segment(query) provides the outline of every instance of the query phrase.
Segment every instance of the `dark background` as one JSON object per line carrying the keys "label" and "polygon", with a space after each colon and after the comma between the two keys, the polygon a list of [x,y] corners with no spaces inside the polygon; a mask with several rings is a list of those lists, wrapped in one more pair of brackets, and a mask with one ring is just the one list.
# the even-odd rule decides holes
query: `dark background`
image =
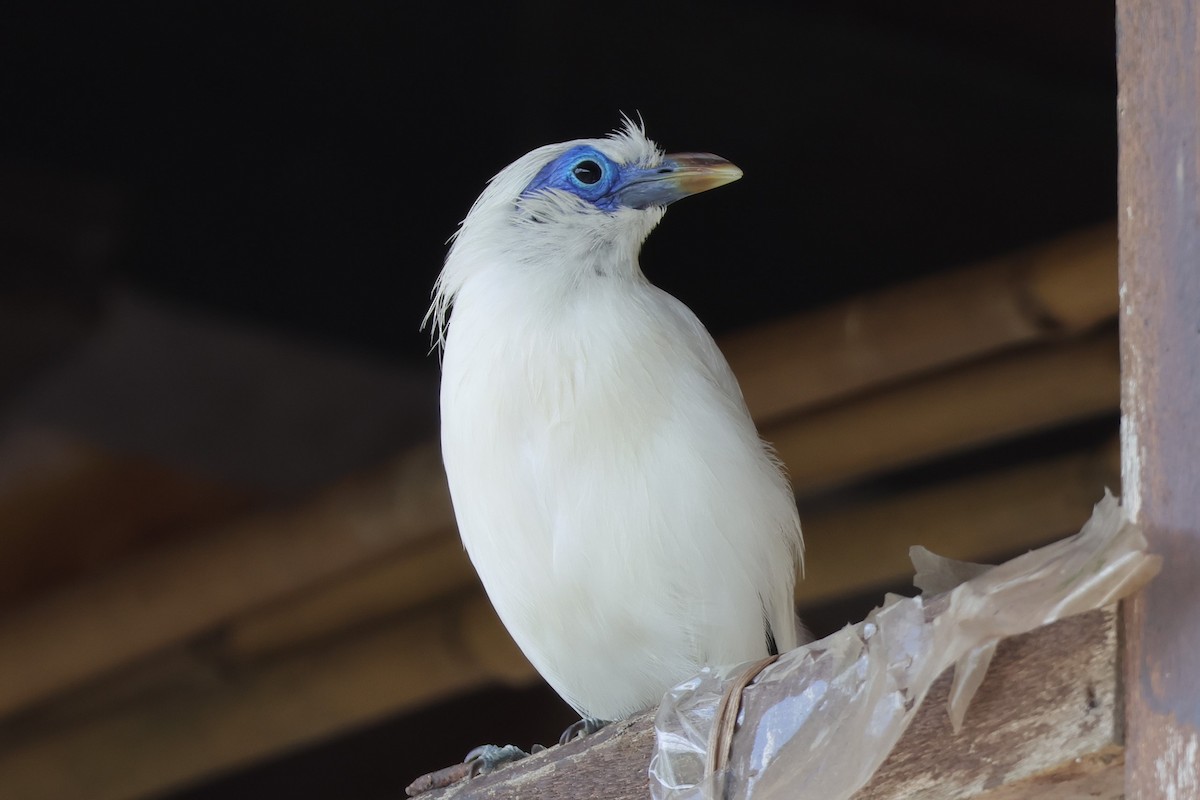
{"label": "dark background", "polygon": [[[742,182],[673,208],[642,254],[646,274],[686,302],[717,333],[1002,252],[1114,215],[1116,170],[1113,6],[1076,0],[988,2],[707,3],[434,5],[311,1],[37,4],[0,11],[0,292],[27,305],[0,307],[0,314],[57,306],[94,310],[118,286],[228,320],[389,361],[409,371],[436,373],[420,323],[449,237],[488,177],[535,145],[603,134],[617,126],[620,112],[644,115],[649,134],[668,150],[709,150],[731,159],[746,171]],[[526,743],[553,739],[568,713],[544,690],[467,697],[172,797],[396,797],[417,772],[445,764],[485,737]],[[70,207],[75,258],[55,258],[54,210]],[[824,623],[835,627],[854,612],[842,608]]]}
{"label": "dark background", "polygon": [[617,126],[619,111],[644,115],[650,135],[668,150],[710,150],[737,162],[747,175],[738,185],[676,208],[644,253],[645,270],[719,330],[1005,249],[1111,215],[1116,193],[1112,7],[1090,3],[815,3],[572,5],[553,3],[508,4],[479,8],[379,2],[39,4],[1,32],[0,156],[6,162],[114,187],[127,203],[133,224],[112,271],[138,287],[211,310],[405,358],[423,358],[428,339],[416,332],[449,237],[488,177],[535,145],[603,134]]}

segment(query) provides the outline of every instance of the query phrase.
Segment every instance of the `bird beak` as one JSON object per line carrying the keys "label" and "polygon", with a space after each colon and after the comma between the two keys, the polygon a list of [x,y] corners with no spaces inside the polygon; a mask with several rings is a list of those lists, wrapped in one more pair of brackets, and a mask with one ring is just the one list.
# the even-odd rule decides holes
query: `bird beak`
{"label": "bird beak", "polygon": [[741,169],[721,157],[706,153],[680,153],[666,155],[657,167],[640,170],[630,175],[616,191],[620,205],[641,209],[653,206],[665,206],[680,199],[738,180],[743,174]]}

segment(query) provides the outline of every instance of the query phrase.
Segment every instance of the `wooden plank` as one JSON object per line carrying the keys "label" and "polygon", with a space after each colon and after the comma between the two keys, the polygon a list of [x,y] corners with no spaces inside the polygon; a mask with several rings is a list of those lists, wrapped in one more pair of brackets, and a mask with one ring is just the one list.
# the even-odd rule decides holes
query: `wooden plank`
{"label": "wooden plank", "polygon": [[58,718],[49,725],[32,719],[10,724],[0,744],[0,797],[28,800],[118,800],[155,794],[218,770],[234,768],[297,745],[488,682],[531,679],[533,675],[479,593],[475,592],[432,606],[413,616],[302,654],[240,670],[213,663],[206,678],[171,692],[152,694],[140,702],[74,720]]}
{"label": "wooden plank", "polygon": [[1116,237],[1111,223],[1005,257],[861,297],[831,307],[751,329],[722,339],[720,344],[739,379],[749,407],[760,424],[908,376],[966,361],[987,353],[1065,333],[1083,331],[1116,315]]}
{"label": "wooden plank", "polygon": [[61,430],[113,452],[137,453],[151,461],[258,491],[292,496],[321,489],[363,467],[377,465],[396,452],[426,438],[436,425],[437,381],[434,361],[417,369],[302,340],[291,339],[132,292],[118,290],[106,294],[101,325],[73,355],[29,382],[4,408],[8,424]]}
{"label": "wooden plank", "polygon": [[1094,450],[950,481],[920,490],[805,515],[803,522],[806,534],[806,567],[804,579],[798,583],[796,593],[799,605],[823,602],[891,582],[904,582],[912,573],[907,548],[918,543],[941,555],[967,561],[984,561],[1040,545],[1079,529],[1107,486],[1116,489],[1119,483],[1116,441]]}
{"label": "wooden plank", "polygon": [[[953,734],[946,709],[951,674],[943,675],[934,685],[913,722],[871,782],[854,795],[854,800],[961,800],[965,798],[1070,797],[1067,788],[1098,793],[1098,797],[1118,798],[1121,784],[1120,709],[1116,612],[1109,608],[1070,618],[1002,642],[966,717],[962,733]],[[647,772],[653,745],[653,712],[636,716],[587,740],[551,749],[497,772],[420,796],[427,800],[603,797],[613,800],[640,800],[648,795]],[[1047,785],[1057,794],[1038,794]]]}
{"label": "wooden plank", "polygon": [[45,699],[111,669],[213,628],[233,617],[319,582],[452,526],[452,512],[436,447],[416,448],[370,476],[344,482],[307,503],[289,509],[257,514],[151,553],[0,617],[0,716]]}
{"label": "wooden plank", "polygon": [[1120,286],[1123,386],[1123,464],[1127,503],[1144,530],[1152,551],[1164,555],[1162,574],[1129,602],[1127,634],[1127,781],[1130,800],[1200,798],[1200,591],[1196,588],[1200,567],[1200,466],[1196,465],[1200,447],[1200,247],[1200,3],[1195,0],[1118,0]]}
{"label": "wooden plank", "polygon": [[[961,735],[954,736],[944,706],[943,694],[949,675],[943,675],[928,696],[922,710],[873,780],[855,795],[855,800],[888,800],[917,797],[930,800],[984,797],[991,791],[1049,773],[1071,779],[1076,759],[1094,758],[1100,767],[1121,751],[1121,710],[1118,635],[1119,619],[1114,607],[1073,617],[1001,643],[986,678],[968,711]],[[1110,787],[1121,785],[1121,773],[1117,769],[1106,774]]]}
{"label": "wooden plank", "polygon": [[235,662],[246,662],[273,652],[303,645],[354,627],[383,619],[427,602],[454,595],[479,582],[454,528],[447,529],[336,580],[240,616],[223,629],[219,638],[223,659]]}
{"label": "wooden plank", "polygon": [[1086,800],[1125,800],[1124,773],[1125,764],[1124,749],[1117,745],[1060,764],[1022,780],[974,795],[974,800]]}
{"label": "wooden plank", "polygon": [[195,529],[249,509],[260,499],[256,493],[187,473],[136,456],[114,453],[60,432],[26,429],[9,431],[0,440],[0,578],[0,609],[96,572],[131,552],[168,541],[178,541]]}
{"label": "wooden plank", "polygon": [[1116,414],[1120,400],[1118,343],[1114,332],[1098,336],[1006,354],[873,393],[766,428],[762,436],[772,442],[787,468],[797,494],[813,493],[889,470],[1023,434],[1106,413]]}

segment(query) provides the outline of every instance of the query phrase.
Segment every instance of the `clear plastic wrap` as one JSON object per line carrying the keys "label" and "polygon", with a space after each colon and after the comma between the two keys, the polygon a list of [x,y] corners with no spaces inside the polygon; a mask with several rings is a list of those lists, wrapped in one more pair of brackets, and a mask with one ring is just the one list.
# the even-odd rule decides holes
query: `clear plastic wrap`
{"label": "clear plastic wrap", "polygon": [[654,800],[716,800],[721,797],[843,800],[866,784],[899,740],[936,678],[951,665],[957,666],[948,711],[957,729],[983,677],[998,641],[1068,616],[1109,605],[1147,582],[1158,570],[1159,558],[1145,554],[1146,542],[1114,497],[1106,495],[1081,533],[991,568],[943,559],[919,547],[912,550],[917,586],[927,594],[912,598],[890,597],[864,621],[784,655],[746,689],[726,771],[705,777],[707,747],[726,678],[738,674],[745,665],[703,672],[667,693],[656,718],[657,743],[649,774]]}

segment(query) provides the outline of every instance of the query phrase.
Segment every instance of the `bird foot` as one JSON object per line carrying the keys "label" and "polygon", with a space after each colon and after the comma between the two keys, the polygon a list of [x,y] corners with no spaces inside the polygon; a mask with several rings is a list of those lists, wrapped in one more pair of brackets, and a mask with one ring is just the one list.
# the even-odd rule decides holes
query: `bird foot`
{"label": "bird foot", "polygon": [[606,723],[602,721],[584,718],[569,726],[565,729],[560,737],[559,744],[565,744],[577,738],[594,733],[602,728]]}
{"label": "bird foot", "polygon": [[[489,744],[479,746],[471,750],[464,759],[464,763],[470,765],[470,776],[485,775],[493,771],[502,765],[514,762],[529,756],[530,754],[513,745],[498,746]],[[533,752],[538,752],[538,746],[534,746]]]}

